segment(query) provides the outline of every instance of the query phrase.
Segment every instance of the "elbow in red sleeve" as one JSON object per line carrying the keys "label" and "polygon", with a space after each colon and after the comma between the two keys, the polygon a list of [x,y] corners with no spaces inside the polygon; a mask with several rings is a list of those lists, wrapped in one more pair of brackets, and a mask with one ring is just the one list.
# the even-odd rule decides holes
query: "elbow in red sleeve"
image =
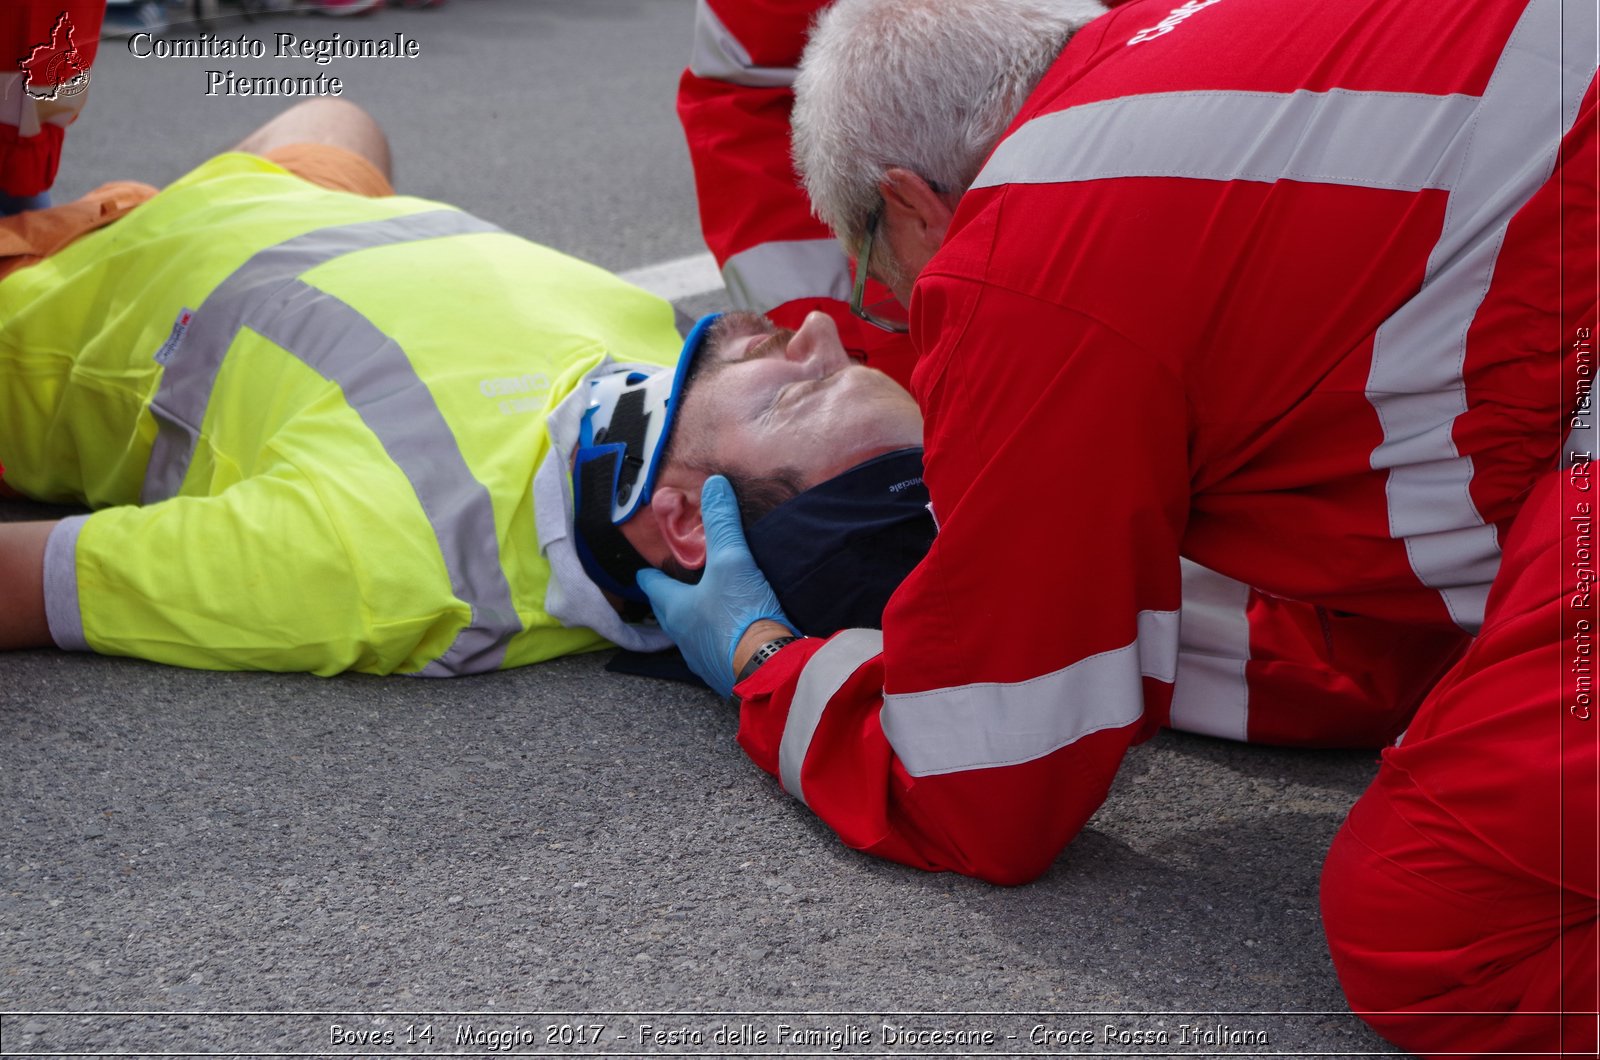
{"label": "elbow in red sleeve", "polygon": [[[1046,873],[1103,801],[1130,740],[1129,728],[1097,732],[1049,755],[1024,763],[914,778],[897,766],[896,832],[931,856],[926,867],[948,869],[1002,886],[1028,884]],[[886,851],[868,849],[872,852],[906,861]]]}
{"label": "elbow in red sleeve", "polygon": [[921,776],[914,775],[887,739],[881,721],[881,667],[876,663],[861,667],[830,701],[807,745],[796,791],[790,785],[789,767],[782,765],[782,728],[754,714],[747,698],[740,742],[759,764],[777,774],[850,848],[929,871],[953,871],[1001,885],[1022,885],[1044,874],[1104,799],[1118,765],[1140,725],[1089,733],[1055,752],[1029,761],[991,765],[976,763]]}
{"label": "elbow in red sleeve", "polygon": [[881,726],[882,665],[876,657],[862,660],[829,698],[819,717],[792,703],[802,670],[828,642],[808,637],[784,649],[735,690],[741,701],[740,744],[758,766],[775,776],[853,849],[929,871],[954,871],[1000,885],[1022,885],[1044,874],[1104,799],[1126,748],[1141,733],[1142,723],[1090,733],[1049,754],[1023,762],[990,765],[977,763],[917,777],[896,754]]}

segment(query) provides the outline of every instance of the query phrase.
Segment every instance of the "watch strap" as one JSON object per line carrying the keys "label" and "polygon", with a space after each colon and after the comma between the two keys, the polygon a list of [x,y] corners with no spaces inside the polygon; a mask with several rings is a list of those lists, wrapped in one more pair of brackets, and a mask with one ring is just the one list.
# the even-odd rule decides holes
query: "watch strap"
{"label": "watch strap", "polygon": [[791,635],[776,637],[763,644],[755,651],[736,677],[735,684],[740,683],[752,676],[763,664],[774,656],[784,647],[801,638]]}

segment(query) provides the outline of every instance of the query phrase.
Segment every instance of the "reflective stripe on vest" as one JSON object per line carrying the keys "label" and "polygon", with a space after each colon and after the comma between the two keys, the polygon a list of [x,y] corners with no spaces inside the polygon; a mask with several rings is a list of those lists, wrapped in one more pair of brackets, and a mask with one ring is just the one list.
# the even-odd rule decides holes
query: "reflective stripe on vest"
{"label": "reflective stripe on vest", "polygon": [[1471,633],[1481,624],[1486,594],[1501,559],[1494,526],[1486,524],[1471,499],[1472,460],[1457,453],[1452,438],[1453,422],[1466,408],[1464,369],[1466,335],[1489,284],[1509,220],[1552,175],[1560,137],[1570,128],[1595,69],[1596,8],[1593,0],[1532,0],[1518,20],[1482,97],[1362,92],[1202,92],[1144,95],[1077,107],[1034,118],[999,145],[972,187],[1160,176],[1205,180],[1273,182],[1280,179],[1396,190],[1438,189],[1450,193],[1445,222],[1429,259],[1423,288],[1378,330],[1366,393],[1383,427],[1384,441],[1370,454],[1371,467],[1385,471],[1391,537],[1405,540],[1412,570],[1421,583],[1437,590],[1455,622]]}
{"label": "reflective stripe on vest", "polygon": [[523,629],[500,560],[492,500],[486,487],[473,476],[438,405],[397,343],[346,302],[298,279],[306,271],[349,253],[379,246],[459,235],[499,232],[497,227],[457,210],[436,211],[320,229],[259,251],[216,287],[195,312],[149,406],[159,426],[144,481],[143,504],[176,496],[188,471],[218,373],[238,333],[245,327],[274,343],[342,390],[345,399],[410,483],[433,530],[454,594],[471,607],[471,620],[447,650],[420,671],[418,676],[446,676],[497,669],[510,639]]}

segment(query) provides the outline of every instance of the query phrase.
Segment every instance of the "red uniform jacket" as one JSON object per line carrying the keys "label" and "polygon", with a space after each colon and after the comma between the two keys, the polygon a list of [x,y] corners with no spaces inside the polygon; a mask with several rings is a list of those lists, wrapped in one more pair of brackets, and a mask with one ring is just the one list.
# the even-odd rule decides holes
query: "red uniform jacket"
{"label": "red uniform jacket", "polygon": [[[828,312],[839,323],[846,347],[909,387],[914,355],[909,343],[868,326],[848,313],[849,264],[835,240],[816,219],[790,162],[790,86],[810,22],[828,0],[702,0],[697,9],[695,55],[681,82],[679,107],[699,185],[703,228],[737,307],[762,311],[781,325],[794,327],[814,308]],[[1399,733],[1434,677],[1466,638],[1435,630],[1401,628],[1269,596],[1192,563],[1185,563],[1179,681],[1170,722],[1177,729],[1254,742],[1320,746],[1384,746]]]}
{"label": "red uniform jacket", "polygon": [[914,390],[926,416],[926,478],[940,530],[932,552],[890,602],[882,632],[857,630],[789,646],[742,685],[741,745],[854,847],[911,864],[1017,883],[1042,873],[1100,803],[1126,748],[1167,719],[1180,664],[1180,556],[1330,621],[1393,623],[1447,637],[1476,630],[1500,559],[1498,540],[1538,473],[1556,463],[1576,395],[1564,383],[1576,337],[1595,328],[1596,130],[1593,0],[1437,4],[1392,0],[1140,0],[1083,28],[1042,81],[962,202],[945,243],[913,293]]}

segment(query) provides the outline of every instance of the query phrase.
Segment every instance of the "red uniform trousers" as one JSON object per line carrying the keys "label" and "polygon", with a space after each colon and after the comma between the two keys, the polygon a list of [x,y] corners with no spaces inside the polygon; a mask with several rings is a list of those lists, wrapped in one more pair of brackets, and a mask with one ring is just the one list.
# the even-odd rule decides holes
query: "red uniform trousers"
{"label": "red uniform trousers", "polygon": [[1583,480],[1566,471],[1546,475],[1514,522],[1480,637],[1426,700],[1398,746],[1385,752],[1378,777],[1354,808],[1333,843],[1322,877],[1323,917],[1332,957],[1351,1006],[1395,1045],[1420,1054],[1595,1053],[1600,896],[1596,838],[1600,783],[1600,710],[1592,701],[1596,613],[1593,604],[1595,494],[1577,487]]}

